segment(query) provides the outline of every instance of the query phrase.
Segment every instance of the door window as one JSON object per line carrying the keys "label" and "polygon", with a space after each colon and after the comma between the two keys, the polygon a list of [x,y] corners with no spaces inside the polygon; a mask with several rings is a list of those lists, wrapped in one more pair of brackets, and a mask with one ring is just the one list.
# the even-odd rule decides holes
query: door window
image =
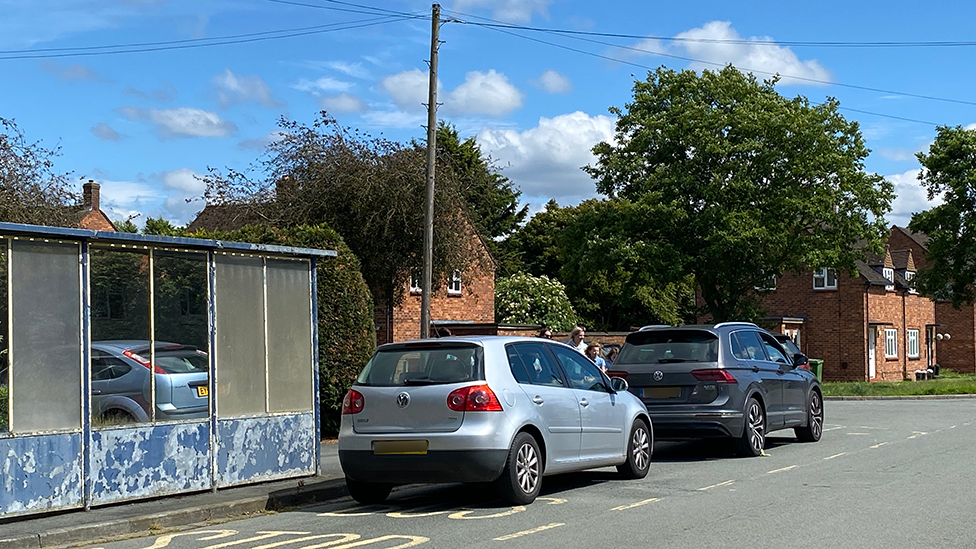
{"label": "door window", "polygon": [[793,364],[780,349],[778,344],[773,337],[769,336],[768,334],[760,333],[759,335],[763,342],[765,349],[770,361],[782,364]]}
{"label": "door window", "polygon": [[[556,387],[565,387],[566,385],[557,368],[552,362],[549,354],[541,343],[521,343],[510,345],[516,352],[527,374],[522,378],[527,380],[527,384]],[[518,370],[513,366],[513,374]],[[515,379],[519,379],[518,374]]]}
{"label": "door window", "polygon": [[755,331],[738,331],[731,334],[731,338],[733,353],[735,357],[741,360],[767,360],[766,356],[763,350],[763,345],[760,341]]}
{"label": "door window", "polygon": [[560,365],[567,375],[573,388],[577,389],[602,392],[609,392],[599,369],[585,357],[570,349],[561,347],[557,345],[550,346]]}

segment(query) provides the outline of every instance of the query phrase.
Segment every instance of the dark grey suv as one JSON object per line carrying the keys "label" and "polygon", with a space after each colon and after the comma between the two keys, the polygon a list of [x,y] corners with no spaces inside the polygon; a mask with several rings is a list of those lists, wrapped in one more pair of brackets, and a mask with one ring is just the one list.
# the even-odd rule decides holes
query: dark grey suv
{"label": "dark grey suv", "polygon": [[646,405],[659,439],[685,439],[715,437],[730,437],[736,440],[739,452],[750,457],[762,454],[767,432],[793,427],[799,441],[817,442],[822,435],[824,411],[821,389],[816,377],[809,371],[796,366],[772,334],[750,323],[728,322],[713,325],[689,326],[652,326],[629,334],[608,375],[627,378],[630,388]]}

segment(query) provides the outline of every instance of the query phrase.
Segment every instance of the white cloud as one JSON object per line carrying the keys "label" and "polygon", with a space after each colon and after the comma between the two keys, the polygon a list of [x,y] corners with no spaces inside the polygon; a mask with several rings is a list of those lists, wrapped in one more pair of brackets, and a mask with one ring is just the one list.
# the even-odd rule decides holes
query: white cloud
{"label": "white cloud", "polygon": [[164,202],[164,208],[168,214],[167,218],[180,224],[186,224],[204,207],[203,194],[207,186],[202,180],[201,175],[187,168],[163,172],[158,176],[164,188],[170,191]]}
{"label": "white cloud", "polygon": [[398,129],[413,128],[417,128],[425,124],[427,119],[427,114],[423,112],[410,112],[395,110],[391,111],[387,110],[374,110],[366,112],[362,115],[362,119],[372,128],[393,128]]}
{"label": "white cloud", "polygon": [[264,151],[270,144],[281,140],[285,136],[282,132],[275,130],[259,138],[243,140],[237,146],[242,150],[251,150]]}
{"label": "white cloud", "polygon": [[488,8],[492,10],[492,17],[503,21],[524,23],[531,20],[533,13],[538,13],[548,20],[548,7],[553,0],[457,0],[454,6],[456,11],[463,12],[476,8]]}
{"label": "white cloud", "polygon": [[187,107],[161,110],[157,109],[145,109],[133,107],[123,107],[117,110],[124,117],[133,121],[147,121],[155,124],[158,135],[162,139],[166,139],[186,137],[225,137],[237,132],[237,126],[232,122],[222,119],[218,114],[195,108]]}
{"label": "white cloud", "polygon": [[901,226],[907,226],[913,214],[930,209],[935,206],[942,204],[943,200],[938,196],[932,201],[928,201],[927,192],[918,179],[920,169],[915,169],[903,173],[885,176],[887,180],[894,184],[894,190],[896,197],[892,204],[892,211],[887,217],[889,223]]}
{"label": "white cloud", "polygon": [[336,96],[324,96],[319,99],[319,106],[330,112],[337,113],[358,113],[366,111],[368,107],[364,101],[357,96],[346,93],[342,93]]}
{"label": "white cloud", "polygon": [[890,160],[902,162],[903,161],[908,161],[915,160],[915,153],[909,149],[901,148],[879,148],[877,152],[882,156]]}
{"label": "white cloud", "polygon": [[976,130],[976,123],[972,123],[974,124],[967,125],[965,128],[965,129],[970,130]]}
{"label": "white cloud", "polygon": [[91,128],[91,133],[101,140],[108,141],[119,141],[122,139],[122,135],[105,123],[99,123]]}
{"label": "white cloud", "polygon": [[348,92],[352,87],[352,83],[342,81],[329,77],[323,77],[313,81],[305,79],[302,79],[292,86],[295,89],[315,95],[319,95],[323,93]]}
{"label": "white cloud", "polygon": [[[403,111],[412,112],[425,110],[424,104],[428,103],[428,88],[429,82],[428,73],[417,68],[388,76],[380,82],[379,86],[393,101],[396,106]],[[440,94],[441,83],[438,81],[438,93]]]}
{"label": "white cloud", "polygon": [[492,69],[486,73],[478,71],[471,71],[466,74],[465,82],[452,91],[448,93],[443,102],[443,107],[448,114],[465,115],[480,115],[503,116],[523,106],[523,94],[509,82],[506,76]]}
{"label": "white cloud", "polygon": [[81,80],[89,80],[94,81],[103,80],[102,76],[92,69],[83,65],[77,64],[65,66],[60,65],[52,61],[45,61],[42,66],[44,71],[56,76],[63,81],[69,82]]}
{"label": "white cloud", "polygon": [[562,94],[569,93],[573,88],[572,82],[565,76],[554,70],[548,70],[543,73],[537,79],[533,81],[533,85],[548,93],[558,93]]}
{"label": "white cloud", "polygon": [[266,107],[273,108],[279,106],[280,102],[274,98],[268,85],[258,76],[240,76],[235,74],[229,69],[225,69],[224,73],[215,76],[212,80],[215,86],[214,90],[217,95],[218,104],[225,108],[234,104],[256,102]]}
{"label": "white cloud", "polygon": [[131,86],[126,86],[122,93],[128,95],[134,96],[147,101],[153,99],[159,102],[166,102],[175,100],[178,94],[177,90],[174,85],[166,81],[162,81],[160,87],[148,93],[142,91]]}
{"label": "white cloud", "polygon": [[144,181],[120,181],[100,178],[96,181],[100,184],[100,208],[112,221],[123,221],[131,218],[133,219],[144,218],[143,212],[157,203],[161,196],[160,192]]}
{"label": "white cloud", "polygon": [[[791,49],[771,44],[718,42],[710,42],[706,40],[744,40],[728,21],[712,21],[699,28],[692,29],[678,34],[675,38],[686,38],[706,41],[690,41],[678,42],[678,48],[682,48],[690,56],[709,63],[692,62],[691,67],[698,71],[704,68],[714,70],[719,67],[714,63],[724,65],[730,63],[744,71],[754,71],[760,79],[769,77],[769,73],[777,73],[783,76],[779,83],[783,85],[797,84],[814,85],[826,85],[831,79],[830,73],[815,60],[801,61]],[[750,37],[747,42],[771,40],[767,37]],[[802,78],[824,81],[820,83],[797,79]]]}
{"label": "white cloud", "polygon": [[537,127],[521,132],[511,130],[485,129],[478,134],[477,140],[483,151],[496,160],[504,175],[508,177],[522,190],[526,200],[544,203],[553,197],[562,205],[573,204],[596,195],[594,182],[580,167],[596,162],[590,149],[599,142],[613,140],[615,119],[604,115],[591,116],[578,111],[550,118],[541,117]]}
{"label": "white cloud", "polygon": [[332,61],[327,63],[327,66],[337,71],[354,78],[364,79],[369,78],[370,74],[368,70],[365,69],[361,63],[350,63],[343,61]]}

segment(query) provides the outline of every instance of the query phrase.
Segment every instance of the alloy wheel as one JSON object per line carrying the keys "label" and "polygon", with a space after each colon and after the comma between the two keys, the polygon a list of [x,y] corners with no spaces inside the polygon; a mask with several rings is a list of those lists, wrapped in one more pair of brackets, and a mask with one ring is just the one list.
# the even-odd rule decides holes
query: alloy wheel
{"label": "alloy wheel", "polygon": [[639,469],[642,470],[648,466],[650,458],[650,446],[648,434],[645,428],[641,426],[634,430],[632,442],[632,453],[634,465]]}
{"label": "alloy wheel", "polygon": [[516,461],[516,470],[518,483],[522,491],[527,494],[532,493],[535,489],[539,479],[539,461],[537,453],[531,444],[523,444],[519,449]]}
{"label": "alloy wheel", "polygon": [[811,398],[810,407],[810,429],[815,439],[819,439],[822,436],[824,415],[822,400],[818,392],[814,392]]}
{"label": "alloy wheel", "polygon": [[753,400],[749,408],[748,419],[749,423],[750,435],[749,440],[755,454],[760,454],[764,447],[764,436],[765,432],[764,421],[764,414],[761,406],[757,401]]}

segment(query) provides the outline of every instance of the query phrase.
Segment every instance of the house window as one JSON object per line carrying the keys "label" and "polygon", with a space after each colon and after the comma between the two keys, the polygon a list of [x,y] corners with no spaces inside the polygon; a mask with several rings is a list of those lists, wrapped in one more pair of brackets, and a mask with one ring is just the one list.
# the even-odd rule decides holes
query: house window
{"label": "house window", "polygon": [[893,281],[894,283],[894,270],[891,268],[885,267],[882,269],[882,273],[885,279],[892,282],[892,283],[885,286],[887,291],[894,291],[895,287]]}
{"label": "house window", "polygon": [[906,281],[910,283],[909,292],[914,294],[918,292],[917,291],[913,282],[912,282],[914,278],[916,273],[912,271],[906,271],[904,277]]}
{"label": "house window", "polygon": [[907,351],[906,351],[908,358],[912,358],[916,359],[920,357],[919,344],[919,330],[915,329],[909,329],[907,332]]}
{"label": "house window", "polygon": [[776,275],[770,275],[765,279],[758,285],[754,287],[755,290],[760,291],[772,291],[776,290]]}
{"label": "house window", "polygon": [[837,289],[837,283],[836,274],[834,271],[824,268],[813,270],[813,285],[814,289]]}
{"label": "house window", "polygon": [[885,356],[888,358],[897,358],[897,329],[885,329]]}
{"label": "house window", "polygon": [[447,290],[449,295],[460,295],[462,290],[461,273],[459,270],[454,270],[449,281]]}
{"label": "house window", "polygon": [[409,292],[412,294],[422,294],[421,278],[419,273],[412,273],[410,278],[409,285]]}

